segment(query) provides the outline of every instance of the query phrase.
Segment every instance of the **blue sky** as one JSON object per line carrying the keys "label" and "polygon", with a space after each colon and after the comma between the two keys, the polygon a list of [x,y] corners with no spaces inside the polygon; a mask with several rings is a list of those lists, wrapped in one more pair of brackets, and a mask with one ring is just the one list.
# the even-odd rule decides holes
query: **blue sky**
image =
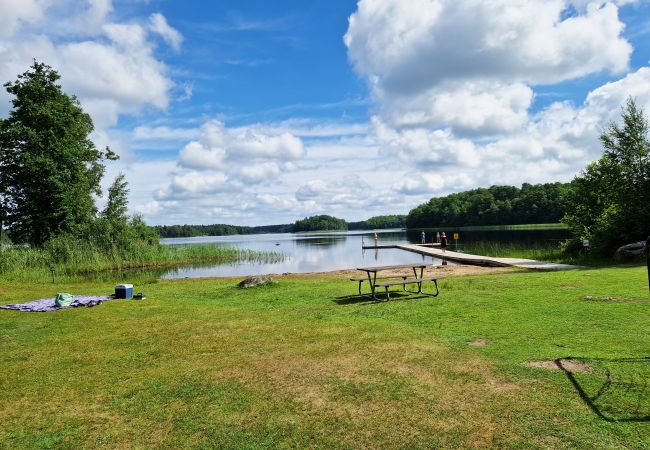
{"label": "blue sky", "polygon": [[[608,121],[615,120],[625,99],[630,95],[650,111],[650,3],[646,1],[549,0],[545,1],[467,0],[247,1],[0,0],[0,77],[6,82],[27,69],[33,57],[46,62],[61,72],[64,90],[76,95],[97,124],[93,138],[98,145],[110,145],[122,158],[107,168],[106,185],[121,171],[130,182],[131,213],[141,213],[150,224],[223,223],[250,225],[291,222],[311,214],[331,214],[353,221],[379,214],[404,213],[431,197],[489,185],[567,181],[599,155],[598,135]],[[8,113],[9,96],[0,96],[0,116]]]}

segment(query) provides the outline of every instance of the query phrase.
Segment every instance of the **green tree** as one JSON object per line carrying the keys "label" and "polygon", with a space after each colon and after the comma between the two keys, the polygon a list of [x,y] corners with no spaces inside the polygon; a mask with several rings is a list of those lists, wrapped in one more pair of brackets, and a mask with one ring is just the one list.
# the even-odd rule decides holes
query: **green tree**
{"label": "green tree", "polygon": [[100,182],[104,172],[103,160],[118,158],[107,147],[105,151],[99,151],[88,137],[93,130],[92,118],[82,110],[77,99],[64,93],[57,81],[61,76],[49,66],[35,61],[33,65],[15,81],[4,85],[12,97],[12,108],[7,119],[0,120],[0,197],[2,201],[2,217],[13,240],[40,246],[53,236],[63,233],[78,235],[92,222],[97,213],[92,194],[101,195]]}
{"label": "green tree", "polygon": [[127,182],[124,174],[120,173],[116,178],[108,190],[108,195],[106,207],[102,212],[103,217],[110,221],[117,222],[126,222],[128,219],[127,213],[128,203],[128,195],[129,191]]}
{"label": "green tree", "polygon": [[318,215],[316,216],[311,216],[301,220],[296,221],[293,226],[293,232],[310,231],[340,230],[348,230],[347,221],[328,215]]}
{"label": "green tree", "polygon": [[604,150],[603,154],[599,160],[591,164],[572,181],[573,189],[569,201],[568,211],[563,220],[570,227],[576,240],[590,239],[598,252],[611,253],[617,246],[644,239],[650,232],[650,151],[650,143],[648,139],[648,122],[642,110],[631,97],[623,108],[621,125],[610,123],[600,137]]}

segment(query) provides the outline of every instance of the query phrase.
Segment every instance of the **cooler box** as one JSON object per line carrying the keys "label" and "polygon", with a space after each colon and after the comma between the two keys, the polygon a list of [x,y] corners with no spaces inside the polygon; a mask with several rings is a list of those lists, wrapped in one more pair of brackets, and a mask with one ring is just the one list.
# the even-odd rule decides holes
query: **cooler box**
{"label": "cooler box", "polygon": [[119,298],[128,299],[133,298],[133,285],[131,284],[120,284],[115,286],[115,298]]}

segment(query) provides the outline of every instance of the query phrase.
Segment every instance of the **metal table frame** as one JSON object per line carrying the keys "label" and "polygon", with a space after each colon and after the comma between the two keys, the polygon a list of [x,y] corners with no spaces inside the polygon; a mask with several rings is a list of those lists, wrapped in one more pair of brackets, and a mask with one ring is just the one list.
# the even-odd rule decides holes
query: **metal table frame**
{"label": "metal table frame", "polygon": [[[404,269],[408,268],[413,270],[414,275],[416,279],[423,279],[424,269],[432,266],[431,264],[417,263],[409,264],[385,266],[363,267],[357,268],[357,270],[366,271],[371,290],[371,295],[363,294],[361,292],[361,283],[359,283],[359,295],[370,298],[377,301],[380,300],[376,295],[376,287],[377,273],[382,271]],[[417,294],[422,294],[422,282],[418,282],[418,291],[411,291],[407,290],[405,285],[403,285],[404,291]],[[420,273],[418,277],[418,268]],[[404,278],[406,282],[406,277],[404,277]]]}

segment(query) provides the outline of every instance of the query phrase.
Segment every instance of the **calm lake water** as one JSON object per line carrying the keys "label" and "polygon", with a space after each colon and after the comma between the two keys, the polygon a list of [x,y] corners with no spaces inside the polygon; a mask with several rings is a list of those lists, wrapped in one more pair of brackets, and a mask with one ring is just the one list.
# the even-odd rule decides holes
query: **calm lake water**
{"label": "calm lake water", "polygon": [[[281,262],[240,262],[223,265],[211,264],[177,268],[163,274],[162,278],[184,278],[224,276],[239,276],[263,274],[300,273],[330,271],[367,266],[416,263],[424,262],[434,265],[442,265],[442,260],[396,249],[362,250],[362,243],[373,244],[373,231],[352,231],[348,232],[313,233],[291,233],[162,239],[162,244],[177,245],[218,244],[243,249],[281,253],[285,256]],[[566,230],[524,230],[510,231],[471,231],[461,232],[460,247],[465,242],[479,241],[524,242],[532,243],[545,242],[566,238]],[[380,244],[403,243],[418,243],[420,239],[420,230],[376,230]],[[450,239],[450,249],[454,249],[454,241]],[[427,241],[432,240],[430,231],[427,235]]]}

